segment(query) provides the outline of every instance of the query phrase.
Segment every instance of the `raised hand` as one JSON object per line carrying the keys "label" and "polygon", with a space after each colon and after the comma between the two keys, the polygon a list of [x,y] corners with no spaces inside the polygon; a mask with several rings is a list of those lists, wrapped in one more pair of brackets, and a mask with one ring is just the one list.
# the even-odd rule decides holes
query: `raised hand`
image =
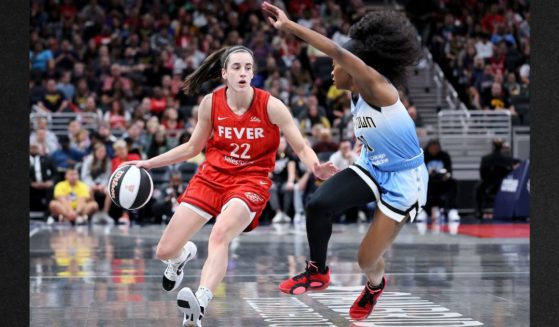
{"label": "raised hand", "polygon": [[274,6],[267,2],[263,2],[262,7],[263,11],[267,14],[268,21],[278,30],[282,30],[286,23],[290,21],[286,14],[280,9],[278,7]]}
{"label": "raised hand", "polygon": [[339,170],[331,161],[325,163],[319,164],[317,163],[314,165],[312,170],[314,175],[318,178],[322,180],[326,180],[337,173]]}

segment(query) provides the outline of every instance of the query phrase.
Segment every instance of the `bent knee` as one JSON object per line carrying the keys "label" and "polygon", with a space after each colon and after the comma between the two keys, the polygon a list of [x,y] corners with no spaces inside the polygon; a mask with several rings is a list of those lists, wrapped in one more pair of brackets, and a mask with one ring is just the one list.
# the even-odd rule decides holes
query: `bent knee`
{"label": "bent knee", "polygon": [[157,245],[156,252],[156,258],[160,260],[166,260],[171,259],[177,256],[179,251],[181,247],[179,246],[173,246],[169,244],[161,243],[161,242]]}

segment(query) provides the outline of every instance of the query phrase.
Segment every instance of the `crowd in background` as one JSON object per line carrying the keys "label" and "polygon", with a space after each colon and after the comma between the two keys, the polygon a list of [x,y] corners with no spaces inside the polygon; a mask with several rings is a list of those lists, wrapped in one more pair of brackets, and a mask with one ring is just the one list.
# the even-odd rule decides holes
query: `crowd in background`
{"label": "crowd in background", "polygon": [[[349,94],[334,87],[330,76],[332,61],[321,52],[290,34],[285,34],[270,27],[261,10],[259,0],[225,0],[188,1],[180,0],[31,0],[29,68],[29,106],[31,117],[30,153],[32,209],[47,210],[56,184],[65,179],[66,171],[77,168],[81,180],[96,194],[99,212],[128,223],[126,213],[116,210],[104,196],[108,176],[123,161],[156,156],[189,139],[197,120],[197,109],[202,95],[221,85],[219,81],[207,82],[198,96],[186,96],[181,90],[183,80],[212,52],[224,46],[244,44],[253,50],[256,63],[253,85],[265,89],[289,107],[301,130],[322,160],[335,159],[342,165],[350,164],[360,149],[353,136]],[[523,0],[493,2],[438,0],[420,10],[414,9],[412,0],[406,6],[423,39],[471,109],[504,108],[524,119],[523,113],[512,105],[518,96],[527,96],[529,79],[529,8]],[[348,28],[367,12],[362,0],[341,1],[277,0],[270,2],[286,10],[292,19],[329,37],[340,45],[348,40]],[[287,157],[295,163],[283,167],[297,167],[290,175],[277,167],[273,177],[279,197],[273,204],[277,219],[282,221],[284,212],[302,215],[300,200],[318,184],[289,153],[288,148],[278,152],[278,162],[283,164]],[[147,213],[165,220],[172,212],[176,195],[182,191],[178,166],[170,168],[165,178],[167,182],[155,193],[156,209]],[[52,130],[52,120],[61,113],[76,115],[63,132]],[[197,165],[205,159],[203,153],[191,161]],[[293,205],[282,197],[295,195]],[[406,92],[402,89],[401,97],[407,104]]]}
{"label": "crowd in background", "polygon": [[432,53],[434,60],[438,62],[445,74],[446,79],[452,83],[467,108],[475,110],[508,110],[512,115],[514,124],[529,125],[530,43],[530,11],[529,0],[494,0],[490,1],[468,0],[455,0],[431,1],[408,1],[406,7],[424,42]]}

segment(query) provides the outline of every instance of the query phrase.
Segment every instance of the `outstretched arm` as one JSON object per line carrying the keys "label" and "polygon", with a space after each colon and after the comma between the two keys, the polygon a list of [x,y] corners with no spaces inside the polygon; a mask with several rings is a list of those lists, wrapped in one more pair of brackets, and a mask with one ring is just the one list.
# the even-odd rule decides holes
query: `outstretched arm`
{"label": "outstretched arm", "polygon": [[326,37],[297,23],[291,21],[281,9],[266,2],[261,5],[265,13],[269,15],[268,20],[276,29],[287,31],[295,35],[332,58],[346,72],[353,78],[358,93],[368,102],[378,106],[392,105],[397,99],[398,95],[397,90],[377,71],[373,68],[369,66],[358,57]]}
{"label": "outstretched arm", "polygon": [[316,153],[305,143],[304,139],[296,125],[287,107],[278,99],[270,95],[268,102],[268,114],[271,122],[279,127],[282,131],[286,139],[294,151],[301,160],[307,166],[309,170],[313,172],[317,178],[325,180],[335,174],[339,170],[330,162],[320,164]]}

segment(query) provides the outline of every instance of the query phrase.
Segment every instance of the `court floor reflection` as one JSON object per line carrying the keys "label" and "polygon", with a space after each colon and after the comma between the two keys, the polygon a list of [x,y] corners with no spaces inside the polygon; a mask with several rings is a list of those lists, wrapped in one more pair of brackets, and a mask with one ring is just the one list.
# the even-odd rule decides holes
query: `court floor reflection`
{"label": "court floor reflection", "polygon": [[[357,247],[368,225],[335,225],[329,249],[332,284],[327,290],[295,297],[279,293],[277,286],[282,279],[303,269],[308,249],[305,230],[291,226],[263,226],[236,239],[231,246],[227,276],[219,287],[203,321],[203,326],[480,326],[527,326],[529,322],[529,239],[486,239],[428,231],[420,233],[413,224],[406,226],[386,255],[388,286],[373,315],[363,322],[351,322],[346,312],[365,281],[356,262]],[[30,241],[30,298],[32,326],[180,326],[182,318],[175,305],[176,293],[168,294],[161,289],[160,282],[165,265],[153,257],[163,226],[132,227],[126,230],[107,227],[57,227],[35,226]],[[207,240],[211,226],[207,226],[192,240],[198,245],[198,257],[189,263],[185,271],[184,286],[197,287],[203,261],[207,254]]]}

